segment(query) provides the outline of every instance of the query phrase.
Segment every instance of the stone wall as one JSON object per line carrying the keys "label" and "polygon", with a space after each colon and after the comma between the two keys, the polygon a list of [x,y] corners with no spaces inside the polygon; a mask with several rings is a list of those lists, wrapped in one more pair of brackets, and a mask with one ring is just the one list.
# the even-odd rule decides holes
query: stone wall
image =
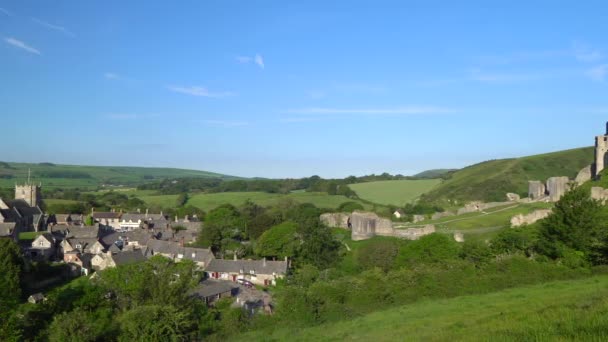
{"label": "stone wall", "polygon": [[352,233],[351,236],[354,241],[368,239],[376,235],[393,236],[394,231],[391,220],[379,217],[376,213],[364,212],[355,211],[350,215]]}
{"label": "stone wall", "polygon": [[427,218],[423,215],[413,215],[413,223],[417,223],[425,220]]}
{"label": "stone wall", "polygon": [[591,198],[597,200],[601,201],[605,202],[604,201],[608,200],[608,189],[605,189],[601,187],[592,187],[591,190]]}
{"label": "stone wall", "polygon": [[590,165],[579,171],[579,172],[575,179],[575,182],[579,185],[580,185],[592,179],[592,165]]}
{"label": "stone wall", "polygon": [[432,215],[431,219],[433,220],[437,220],[443,218],[452,216],[456,215],[452,212],[447,211],[443,212],[438,212]]}
{"label": "stone wall", "polygon": [[546,196],[546,188],[544,183],[540,181],[529,181],[529,189],[528,194],[529,198],[533,200],[537,200],[542,198]]}
{"label": "stone wall", "polygon": [[417,228],[399,229],[395,230],[393,236],[403,238],[410,240],[418,240],[420,237],[434,233],[436,230],[434,225],[427,225],[422,228]]}
{"label": "stone wall", "polygon": [[350,215],[347,213],[325,213],[320,216],[320,221],[325,225],[329,227],[334,227],[338,228],[349,229],[349,221]]}
{"label": "stone wall", "polygon": [[520,195],[513,193],[507,193],[506,196],[508,201],[512,202],[517,201],[519,201],[521,199]]}
{"label": "stone wall", "polygon": [[549,209],[540,209],[526,215],[520,214],[512,217],[510,222],[512,227],[518,227],[523,225],[532,224],[540,220],[545,218],[550,215],[552,211]]}
{"label": "stone wall", "polygon": [[485,203],[477,201],[473,202],[471,202],[467,204],[462,208],[458,209],[457,215],[460,215],[469,213],[478,212],[497,207],[507,205],[512,203],[508,202],[493,202]]}
{"label": "stone wall", "polygon": [[569,177],[552,177],[547,180],[547,191],[552,202],[557,202],[569,189]]}
{"label": "stone wall", "polygon": [[465,241],[464,234],[460,232],[455,232],[453,235],[454,240],[457,242],[463,242]]}

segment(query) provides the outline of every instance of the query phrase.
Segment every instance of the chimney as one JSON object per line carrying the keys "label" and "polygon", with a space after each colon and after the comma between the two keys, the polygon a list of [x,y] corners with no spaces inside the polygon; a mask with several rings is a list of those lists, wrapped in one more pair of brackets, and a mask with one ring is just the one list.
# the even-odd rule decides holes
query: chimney
{"label": "chimney", "polygon": [[175,218],[175,222],[178,222],[178,217],[176,214]]}
{"label": "chimney", "polygon": [[148,208],[146,208],[145,215],[146,219],[148,216],[148,211],[149,213]]}
{"label": "chimney", "polygon": [[188,215],[185,215],[184,218],[184,222],[189,222],[188,217]]}
{"label": "chimney", "polygon": [[235,262],[236,261],[238,260],[236,252],[233,254],[233,258]]}
{"label": "chimney", "polygon": [[136,209],[137,213],[141,213],[141,212],[140,208],[138,208]]}
{"label": "chimney", "polygon": [[91,210],[91,215],[95,214],[94,213],[94,207],[92,207]]}
{"label": "chimney", "polygon": [[183,236],[180,240],[180,247],[184,247],[184,238]]}
{"label": "chimney", "polygon": [[263,260],[263,267],[266,267],[266,257],[264,257]]}

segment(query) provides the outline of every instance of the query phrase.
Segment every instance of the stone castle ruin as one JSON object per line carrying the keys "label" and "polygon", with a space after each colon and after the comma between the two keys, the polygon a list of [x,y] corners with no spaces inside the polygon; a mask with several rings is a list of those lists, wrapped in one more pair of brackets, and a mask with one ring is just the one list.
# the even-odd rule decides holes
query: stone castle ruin
{"label": "stone castle ruin", "polygon": [[606,125],[606,135],[596,136],[595,141],[595,160],[592,166],[592,176],[597,179],[599,175],[604,169],[608,161],[608,122]]}
{"label": "stone castle ruin", "polygon": [[410,240],[416,240],[423,236],[436,232],[434,225],[429,225],[419,228],[395,229],[391,220],[380,217],[376,213],[356,211],[351,214],[343,213],[327,213],[320,216],[321,222],[330,227],[337,227],[351,230],[351,236],[352,240],[357,241],[369,239],[375,236],[385,236],[402,238]]}

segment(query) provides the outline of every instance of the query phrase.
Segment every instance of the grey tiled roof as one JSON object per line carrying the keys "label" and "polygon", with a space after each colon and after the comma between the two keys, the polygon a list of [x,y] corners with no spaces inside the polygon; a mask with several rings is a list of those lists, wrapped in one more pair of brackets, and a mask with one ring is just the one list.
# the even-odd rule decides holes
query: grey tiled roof
{"label": "grey tiled roof", "polygon": [[253,260],[239,260],[217,259],[213,259],[209,264],[204,271],[211,272],[238,273],[243,273],[248,274],[252,271],[257,274],[286,274],[288,265],[287,261]]}
{"label": "grey tiled roof", "polygon": [[123,252],[122,252],[115,254],[112,255],[112,258],[117,266],[127,264],[145,261],[146,259],[142,253],[142,252],[138,250]]}
{"label": "grey tiled roof", "polygon": [[214,258],[214,254],[208,249],[191,247],[181,247],[180,243],[167,241],[155,240],[148,240],[146,256],[150,257],[160,253],[170,255],[176,259],[179,255],[183,255],[183,259],[187,259],[196,262],[204,262],[207,266]]}
{"label": "grey tiled roof", "polygon": [[239,286],[233,282],[217,280],[207,279],[201,283],[191,291],[191,294],[200,298],[205,298],[214,296],[228,292],[230,292],[234,295],[238,292]]}
{"label": "grey tiled roof", "polygon": [[117,219],[121,217],[121,213],[113,212],[94,212],[91,216],[95,219]]}

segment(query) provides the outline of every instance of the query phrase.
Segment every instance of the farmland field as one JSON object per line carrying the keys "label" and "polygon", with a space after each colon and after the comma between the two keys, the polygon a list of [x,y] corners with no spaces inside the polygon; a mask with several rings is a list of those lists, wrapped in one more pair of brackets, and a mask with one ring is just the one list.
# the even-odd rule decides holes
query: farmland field
{"label": "farmland field", "polygon": [[[303,203],[311,203],[320,208],[337,208],[343,203],[352,201],[361,203],[366,209],[370,209],[370,205],[365,203],[342,196],[334,195],[329,195],[325,193],[311,192],[298,192],[285,195],[281,194],[274,194],[259,192],[226,192],[222,193],[202,194],[192,194],[186,205],[191,205],[207,211],[226,203],[238,206],[249,200],[263,206],[269,206],[277,203],[282,199],[288,198]],[[138,197],[150,205],[168,208],[175,206],[178,195],[143,195]]]}
{"label": "farmland field", "polygon": [[348,186],[357,193],[360,198],[376,203],[387,205],[403,206],[407,203],[411,203],[425,193],[429,191],[441,183],[440,179],[430,179],[426,180],[401,180],[381,181],[352,184]]}

